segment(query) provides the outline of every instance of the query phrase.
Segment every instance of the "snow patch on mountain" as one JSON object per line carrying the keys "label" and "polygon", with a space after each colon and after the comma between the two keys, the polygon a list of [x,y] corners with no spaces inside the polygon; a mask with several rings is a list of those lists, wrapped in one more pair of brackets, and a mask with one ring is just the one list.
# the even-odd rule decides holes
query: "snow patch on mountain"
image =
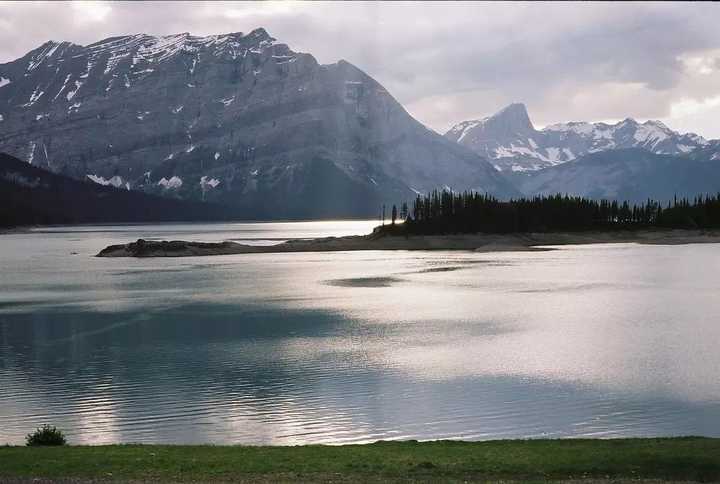
{"label": "snow patch on mountain", "polygon": [[69,80],[72,76],[72,74],[67,74],[67,75],[60,89],[55,96],[54,95],[53,101],[55,100],[61,95],[65,88]]}
{"label": "snow patch on mountain", "polygon": [[203,190],[205,190],[209,188],[215,188],[220,184],[220,180],[216,178],[210,178],[207,176],[202,176],[200,181],[200,185]]}
{"label": "snow patch on mountain", "polygon": [[172,176],[169,180],[164,177],[160,179],[156,185],[161,186],[165,189],[175,189],[179,188],[184,184],[181,178],[177,176]]}
{"label": "snow patch on mountain", "polygon": [[26,159],[28,160],[28,164],[33,164],[36,146],[36,143],[32,140],[29,144],[29,146],[28,153]]}
{"label": "snow patch on mountain", "polygon": [[235,98],[235,96],[233,96],[231,97],[219,100],[219,102],[220,102],[226,106],[228,106],[234,102]]}
{"label": "snow patch on mountain", "polygon": [[72,99],[79,90],[82,87],[83,83],[82,81],[77,81],[76,79],[75,84],[75,89],[72,90],[67,93],[66,97],[67,101],[71,101]]}
{"label": "snow patch on mountain", "polygon": [[[503,198],[520,194],[482,158],[450,144],[409,116],[385,89],[359,69],[344,61],[321,66],[311,54],[293,52],[286,44],[277,43],[261,28],[248,34],[236,33],[198,37],[186,33],[167,36],[129,35],[110,38],[85,46],[65,42],[45,44],[0,68],[1,79],[10,78],[14,84],[0,91],[0,109],[5,117],[1,127],[14,138],[7,148],[19,156],[45,167],[96,183],[128,186],[155,194],[172,188],[174,197],[199,199],[201,187],[216,201],[256,209],[258,196],[277,197],[282,210],[309,213],[334,204],[308,197],[307,206],[301,206],[297,185],[323,191],[326,180],[348,181],[364,193],[360,204],[353,203],[337,210],[373,212],[377,200],[397,200],[411,194],[406,185],[413,185],[423,193],[445,183],[459,190],[484,187]],[[534,149],[527,134],[517,148]],[[31,58],[37,65],[32,72],[24,72]],[[331,194],[331,199],[345,203],[341,195]],[[341,147],[336,157],[325,155]],[[385,147],[375,155],[374,145]]]}
{"label": "snow patch on mountain", "polygon": [[584,155],[612,149],[631,148],[642,148],[658,154],[688,154],[700,147],[706,146],[708,141],[694,133],[682,134],[672,130],[659,121],[648,121],[641,123],[629,118],[615,124],[580,122],[556,123],[537,131],[531,124],[524,104],[513,103],[492,116],[477,120],[464,121],[454,126],[445,134],[446,138],[465,146],[486,157],[501,171],[533,171],[572,161]]}
{"label": "snow patch on mountain", "polygon": [[662,141],[669,138],[670,134],[667,131],[671,131],[659,122],[655,122],[652,124],[648,122],[637,127],[633,136],[635,140],[641,143],[649,143],[651,148],[655,147]]}
{"label": "snow patch on mountain", "polygon": [[46,59],[50,58],[61,44],[60,42],[48,41],[44,46],[40,52],[32,57],[25,71],[31,71],[35,69],[43,63]]}
{"label": "snow patch on mountain", "polygon": [[31,95],[27,103],[26,103],[21,106],[25,107],[29,107],[36,103],[43,95],[44,91],[40,90],[40,86],[37,86]]}
{"label": "snow patch on mountain", "polygon": [[[95,183],[105,186],[113,186],[119,188],[123,186],[123,180],[121,176],[115,175],[109,179],[105,179],[104,177],[93,174],[87,174],[86,177]],[[129,184],[128,187],[129,190]]]}

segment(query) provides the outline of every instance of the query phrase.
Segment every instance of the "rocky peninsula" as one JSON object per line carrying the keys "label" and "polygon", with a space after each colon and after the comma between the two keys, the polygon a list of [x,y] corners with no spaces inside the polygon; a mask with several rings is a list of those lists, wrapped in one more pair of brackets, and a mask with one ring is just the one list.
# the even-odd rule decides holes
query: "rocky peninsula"
{"label": "rocky peninsula", "polygon": [[481,252],[550,250],[547,246],[606,243],[633,243],[667,245],[698,243],[720,243],[720,231],[694,230],[678,230],[660,230],[544,233],[490,234],[424,235],[392,235],[378,230],[370,235],[291,240],[270,246],[256,246],[227,241],[217,243],[185,241],[152,241],[139,239],[135,242],[109,246],[98,253],[97,257],[183,257],[240,254],[302,252],[355,251],[362,250],[464,250]]}

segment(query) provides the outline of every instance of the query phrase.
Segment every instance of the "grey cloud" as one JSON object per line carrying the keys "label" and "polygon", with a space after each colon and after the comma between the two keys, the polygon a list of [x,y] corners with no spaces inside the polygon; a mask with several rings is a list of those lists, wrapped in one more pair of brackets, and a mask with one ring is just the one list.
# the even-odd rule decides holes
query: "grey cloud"
{"label": "grey cloud", "polygon": [[[38,4],[0,3],[0,62],[19,56],[50,38],[88,44],[106,36],[140,32],[166,34],[188,31],[197,35],[249,30],[261,26],[296,50],[310,52],[324,63],[347,59],[377,79],[420,120],[441,131],[459,120],[487,115],[511,101],[527,102],[534,120],[542,124],[574,118],[592,120],[614,118],[668,116],[672,103],[684,98],[704,99],[720,95],[720,83],[702,82],[689,78],[678,58],[685,54],[720,48],[716,25],[720,19],[720,4],[680,3],[339,3],[215,3],[127,2],[106,4],[111,9],[104,19],[92,19],[93,4],[71,6],[55,2]],[[641,85],[643,89],[622,90],[622,84]]]}

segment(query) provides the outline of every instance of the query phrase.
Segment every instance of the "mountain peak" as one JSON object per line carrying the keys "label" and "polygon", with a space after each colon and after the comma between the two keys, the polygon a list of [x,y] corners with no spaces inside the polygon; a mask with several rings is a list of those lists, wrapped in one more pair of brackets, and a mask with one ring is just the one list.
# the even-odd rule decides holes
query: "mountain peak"
{"label": "mountain peak", "polygon": [[246,36],[248,36],[262,38],[269,38],[271,37],[264,27],[259,27],[254,29]]}
{"label": "mountain peak", "polygon": [[526,106],[522,103],[512,103],[499,111],[487,119],[485,125],[494,125],[494,129],[498,129],[508,133],[529,134],[533,132],[534,128],[529,117]]}
{"label": "mountain peak", "polygon": [[604,123],[570,122],[549,125],[539,131],[533,128],[524,105],[520,103],[513,103],[500,110],[494,115],[484,119],[459,123],[446,133],[446,138],[468,147],[477,153],[493,161],[496,168],[502,171],[533,171],[574,160],[589,153],[615,149],[641,148],[657,154],[684,155],[708,144],[705,139],[692,133],[682,134],[672,130],[660,121],[648,120],[641,123],[630,117],[613,124]]}
{"label": "mountain peak", "polygon": [[480,140],[495,139],[493,140],[514,138],[518,136],[525,137],[532,136],[535,130],[529,118],[526,107],[523,103],[511,103],[493,115],[481,119],[469,120],[456,124],[446,132],[445,137],[460,144],[465,144],[470,140],[476,140],[469,143],[474,143]]}
{"label": "mountain peak", "polygon": [[519,114],[523,115],[528,116],[527,109],[524,103],[511,103],[497,112],[494,116],[497,116],[502,114],[511,113]]}
{"label": "mountain peak", "polygon": [[666,131],[670,132],[674,132],[675,131],[671,129],[661,121],[657,120],[648,120],[641,124],[646,125],[655,126]]}
{"label": "mountain peak", "polygon": [[[23,133],[0,147],[32,164],[103,185],[116,185],[157,195],[228,204],[246,217],[277,217],[371,215],[380,203],[388,203],[442,186],[492,193],[499,197],[520,196],[511,184],[482,158],[441,138],[412,118],[382,85],[346,61],[320,66],[311,54],[297,53],[284,43],[277,43],[263,27],[249,31],[199,36],[186,33],[167,35],[136,34],[109,38],[84,47],[52,43],[8,64],[0,64],[0,108],[2,133]],[[72,122],[72,131],[63,128]]]}

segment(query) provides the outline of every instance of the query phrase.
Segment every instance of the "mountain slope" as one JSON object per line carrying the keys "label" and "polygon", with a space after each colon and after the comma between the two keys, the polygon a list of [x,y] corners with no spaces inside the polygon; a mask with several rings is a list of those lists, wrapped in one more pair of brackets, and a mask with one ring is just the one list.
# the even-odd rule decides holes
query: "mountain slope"
{"label": "mountain slope", "polygon": [[641,124],[630,118],[615,124],[576,122],[554,124],[539,130],[535,129],[529,119],[525,106],[521,104],[512,104],[492,116],[479,120],[461,122],[444,134],[446,138],[469,148],[490,160],[498,170],[509,172],[519,172],[539,170],[574,160],[587,154],[614,149],[642,148],[657,154],[681,155],[705,148],[710,143],[694,133],[681,134],[670,129],[659,121],[647,121]]}
{"label": "mountain slope", "polygon": [[565,193],[597,199],[611,199],[641,202],[649,198],[663,202],[673,199],[675,196],[692,198],[701,194],[715,194],[720,192],[720,163],[714,161],[694,160],[685,156],[661,155],[655,154],[643,149],[623,149],[595,153],[584,156],[573,162],[526,174],[526,176],[517,178],[521,190],[528,196],[547,194]]}
{"label": "mountain slope", "polygon": [[226,219],[231,215],[221,207],[209,204],[163,198],[125,189],[99,185],[90,181],[79,181],[38,168],[7,154],[0,153],[0,227],[40,224],[100,223],[111,222],[186,221],[195,220]]}
{"label": "mountain slope", "polygon": [[[310,54],[297,53],[269,36],[262,28],[245,35],[241,33],[201,37],[184,34],[162,37],[139,35],[111,38],[85,47],[65,42],[49,42],[19,59],[0,66],[0,78],[5,80],[0,90],[0,149],[59,173],[173,197],[221,202],[249,212],[263,211],[262,216],[315,216],[332,212],[345,215],[376,214],[378,203],[403,199],[439,186],[488,191],[502,198],[518,194],[483,158],[431,131],[413,119],[381,85],[346,61],[321,66]],[[338,190],[329,181],[348,189]]]}

